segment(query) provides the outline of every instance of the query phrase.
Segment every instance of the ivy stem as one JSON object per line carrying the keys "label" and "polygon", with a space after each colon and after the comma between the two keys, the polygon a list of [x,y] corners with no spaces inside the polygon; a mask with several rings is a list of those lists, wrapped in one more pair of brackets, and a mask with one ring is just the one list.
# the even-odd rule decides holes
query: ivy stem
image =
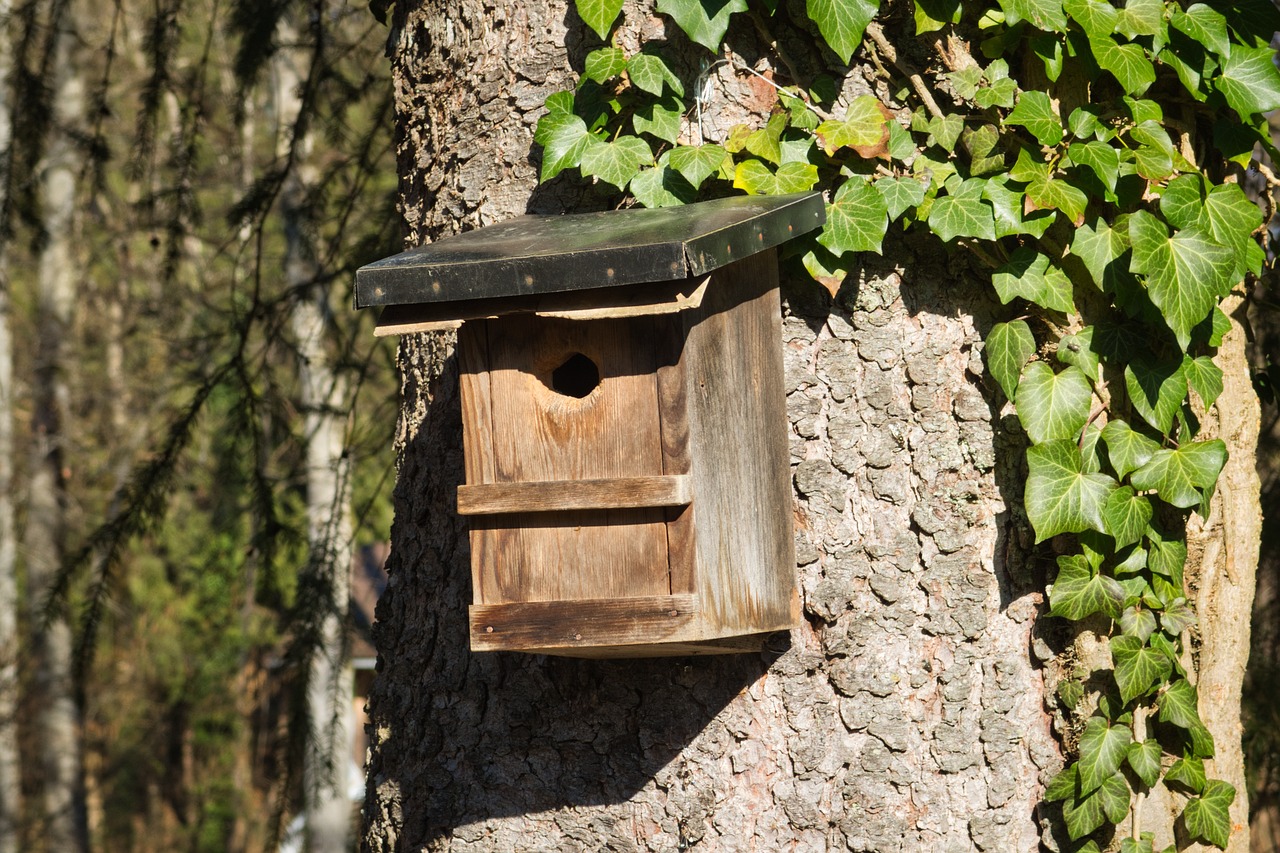
{"label": "ivy stem", "polygon": [[879,23],[872,22],[865,28],[865,34],[870,37],[880,52],[892,64],[907,76],[917,94],[934,117],[940,118],[944,115],[929,90],[920,74],[898,60],[896,50],[887,39]]}

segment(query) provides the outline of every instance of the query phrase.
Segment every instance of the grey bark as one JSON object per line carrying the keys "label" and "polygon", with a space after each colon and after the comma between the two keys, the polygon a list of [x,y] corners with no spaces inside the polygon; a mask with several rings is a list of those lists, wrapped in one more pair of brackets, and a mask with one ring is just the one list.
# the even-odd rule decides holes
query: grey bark
{"label": "grey bark", "polygon": [[[400,347],[403,405],[398,434],[400,466],[388,586],[374,627],[381,667],[370,698],[371,753],[363,844],[367,850],[744,850],[1005,851],[1066,848],[1056,808],[1039,806],[1044,783],[1061,768],[1071,728],[1044,678],[1059,671],[1076,638],[1060,620],[1040,620],[1046,565],[1028,560],[1033,538],[1021,508],[1025,438],[983,367],[980,338],[1000,314],[986,277],[927,242],[890,237],[882,257],[864,256],[834,303],[803,281],[784,288],[783,321],[795,500],[797,568],[807,623],[763,655],[671,661],[594,662],[468,653],[469,557],[464,526],[454,513],[454,490],[462,480],[456,369],[448,336],[406,337]],[[402,207],[411,245],[523,213],[587,208],[603,200],[568,176],[537,188],[531,135],[547,94],[568,87],[596,40],[564,5],[490,2],[398,9],[392,38]],[[714,96],[700,134],[716,142],[733,123],[758,121],[775,95],[734,63],[767,72],[771,47],[748,25],[730,31],[733,61],[712,67]],[[710,62],[659,17],[630,5],[616,40],[629,51],[644,37],[667,37],[690,86]],[[854,67],[843,83],[846,98],[885,85],[871,69]],[[1248,616],[1233,603],[1214,615],[1228,633]],[[804,44],[779,42],[792,64],[806,61]]]}
{"label": "grey bark", "polygon": [[29,492],[23,550],[31,612],[36,683],[46,842],[49,850],[88,850],[82,763],[80,714],[74,694],[72,630],[65,602],[46,608],[65,552],[65,491],[64,472],[68,412],[67,357],[64,342],[70,335],[81,269],[75,254],[75,210],[77,179],[83,168],[83,157],[70,132],[84,110],[84,82],[80,75],[74,7],[50,23],[56,30],[53,130],[39,172],[42,223],[47,236],[38,261],[38,315]]}
{"label": "grey bark", "polygon": [[[21,795],[17,721],[18,695],[18,594],[14,502],[14,470],[13,345],[10,322],[11,307],[8,271],[8,224],[0,213],[0,853],[17,853],[20,839]],[[0,93],[0,211],[7,209],[8,167],[11,157],[13,106],[10,96],[13,48],[10,26],[12,7],[10,0],[0,0]]]}
{"label": "grey bark", "polygon": [[[348,406],[346,384],[336,371],[328,347],[330,315],[328,290],[320,281],[307,196],[318,180],[310,138],[299,119],[304,106],[299,97],[311,52],[288,47],[277,52],[273,66],[276,104],[286,147],[291,147],[292,167],[282,189],[281,208],[285,234],[285,282],[295,299],[289,319],[298,355],[299,390],[304,426],[309,557],[308,572],[318,589],[315,644],[310,651],[307,697],[309,729],[304,760],[304,795],[308,849],[314,853],[345,853],[350,848],[351,806],[347,790],[353,725],[351,699],[354,681],[345,639],[350,567],[354,556],[349,482],[350,468],[344,445]],[[290,45],[298,43],[298,33],[287,23],[282,25],[281,40]]]}

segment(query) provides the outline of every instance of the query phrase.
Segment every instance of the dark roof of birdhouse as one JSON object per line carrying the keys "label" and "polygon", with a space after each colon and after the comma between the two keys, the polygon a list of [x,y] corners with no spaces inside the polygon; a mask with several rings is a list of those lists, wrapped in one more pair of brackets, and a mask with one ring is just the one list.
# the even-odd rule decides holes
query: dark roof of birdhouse
{"label": "dark roof of birdhouse", "polygon": [[659,209],[636,209],[558,216],[526,216],[454,236],[369,264],[356,271],[356,308],[510,297],[683,279],[702,275],[817,228],[825,222],[825,207],[820,192],[777,196],[743,196]]}

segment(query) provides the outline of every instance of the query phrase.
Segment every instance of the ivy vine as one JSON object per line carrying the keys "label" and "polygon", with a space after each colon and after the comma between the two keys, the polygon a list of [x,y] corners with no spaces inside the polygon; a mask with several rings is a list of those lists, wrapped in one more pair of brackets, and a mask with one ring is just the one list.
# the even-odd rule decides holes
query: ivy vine
{"label": "ivy vine", "polygon": [[[657,9],[708,52],[702,76],[689,88],[654,44],[630,54],[610,41],[623,0],[575,0],[578,14],[603,42],[588,55],[576,88],[551,95],[536,130],[543,182],[568,169],[623,190],[648,208],[688,203],[701,194],[777,194],[821,189],[828,194],[828,222],[802,246],[804,267],[834,296],[858,252],[879,252],[889,227],[923,230],[970,251],[991,270],[992,285],[1012,316],[992,328],[984,340],[988,371],[1011,401],[1029,439],[1024,506],[1038,543],[1067,534],[1048,595],[1051,615],[1109,625],[1112,680],[1081,724],[1076,756],[1048,785],[1044,799],[1059,803],[1075,850],[1153,853],[1153,833],[1141,831],[1136,814],[1143,793],[1161,781],[1190,795],[1180,820],[1188,836],[1223,848],[1229,843],[1232,785],[1206,777],[1204,762],[1215,750],[1183,662],[1195,620],[1184,582],[1186,520],[1191,511],[1206,515],[1227,452],[1223,441],[1198,439],[1199,419],[1223,390],[1223,374],[1211,357],[1230,324],[1218,305],[1239,283],[1262,272],[1262,212],[1237,184],[1258,146],[1274,154],[1263,113],[1280,107],[1280,79],[1269,44],[1280,18],[1270,0],[1186,4],[1177,0],[1002,0],[996,5],[960,0],[917,0],[907,6],[932,65],[920,73],[901,60],[881,29],[879,0],[807,0],[800,25],[818,33],[836,67],[862,49],[883,74],[878,94],[841,95],[834,77],[778,86],[774,110],[762,127],[739,126],[715,141],[703,139],[701,118],[710,72],[723,63],[759,77],[722,45],[732,17],[747,13],[759,28],[780,15],[798,23],[799,2],[657,0]],[[1058,690],[1065,705],[1076,708],[1085,693],[1080,681],[1065,681]]]}

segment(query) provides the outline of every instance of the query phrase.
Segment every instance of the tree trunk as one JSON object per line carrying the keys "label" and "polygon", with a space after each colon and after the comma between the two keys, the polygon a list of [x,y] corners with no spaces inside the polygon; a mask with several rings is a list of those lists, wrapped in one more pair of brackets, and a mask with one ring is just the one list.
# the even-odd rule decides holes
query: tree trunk
{"label": "tree trunk", "polygon": [[[276,101],[293,163],[282,189],[281,209],[285,233],[285,282],[294,300],[290,321],[298,355],[300,396],[304,427],[310,582],[316,585],[318,623],[308,666],[307,701],[310,729],[304,760],[306,835],[311,853],[346,853],[350,846],[351,812],[348,785],[352,730],[351,703],[354,681],[345,637],[350,568],[354,557],[348,460],[345,450],[347,400],[346,385],[335,369],[329,346],[330,311],[328,290],[321,281],[316,258],[309,195],[315,186],[317,170],[311,159],[311,142],[300,94],[312,51],[295,48],[279,50],[274,61]],[[299,36],[292,26],[282,24],[282,42],[295,45]]]}
{"label": "tree trunk", "polygon": [[75,10],[56,5],[63,12],[49,24],[55,31],[54,124],[39,176],[42,223],[47,235],[39,257],[38,312],[29,498],[24,543],[30,601],[38,699],[47,850],[72,851],[88,849],[81,754],[80,715],[73,686],[72,630],[65,600],[45,610],[65,553],[65,458],[68,408],[67,365],[64,343],[71,330],[80,272],[74,249],[76,184],[83,167],[82,155],[69,131],[84,115],[84,86],[76,56]]}
{"label": "tree trunk", "polygon": [[14,472],[13,344],[10,321],[11,307],[8,259],[10,225],[7,215],[11,156],[13,107],[10,91],[13,56],[16,52],[11,42],[11,23],[12,5],[10,0],[0,0],[0,94],[0,853],[17,853],[20,839],[21,795],[17,716],[18,702],[18,589],[16,573],[15,521],[13,496]]}
{"label": "tree trunk", "polygon": [[[935,242],[890,236],[882,257],[867,255],[834,302],[806,281],[784,286],[783,325],[795,503],[797,568],[806,623],[766,653],[685,660],[593,661],[468,652],[469,552],[453,498],[462,476],[457,372],[449,336],[409,336],[401,342],[402,408],[389,585],[374,630],[381,661],[370,699],[371,751],[363,844],[366,850],[727,850],[1021,851],[1064,844],[1052,826],[1059,812],[1039,807],[1044,783],[1064,764],[1042,666],[1071,644],[1061,620],[1039,621],[1046,566],[1028,559],[1033,537],[1021,508],[1025,439],[983,368],[980,337],[999,315],[987,275],[970,272],[964,254],[946,257]],[[537,188],[531,135],[547,94],[570,85],[596,40],[564,5],[479,1],[397,7],[393,37],[402,209],[411,245],[517,215],[600,203],[568,177]],[[717,70],[707,141],[735,122],[758,120],[775,93],[726,64]],[[616,38],[626,49],[663,31],[660,17],[630,8]],[[729,32],[737,63],[771,55],[770,46],[748,23]],[[711,58],[671,31],[668,54],[683,49],[689,85]],[[875,73],[856,66],[846,80],[846,94],[858,94]],[[1234,603],[1212,618],[1239,621]]]}

